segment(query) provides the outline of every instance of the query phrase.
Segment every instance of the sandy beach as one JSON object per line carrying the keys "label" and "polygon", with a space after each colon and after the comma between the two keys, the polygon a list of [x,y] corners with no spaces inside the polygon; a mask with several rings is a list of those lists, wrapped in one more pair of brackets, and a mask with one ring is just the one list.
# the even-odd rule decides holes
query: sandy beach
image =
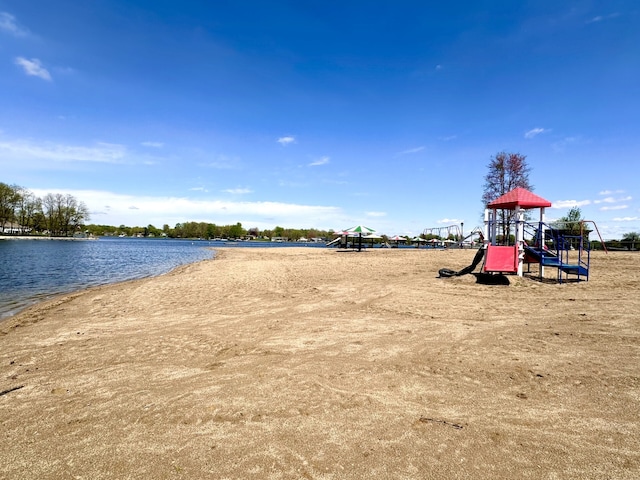
{"label": "sandy beach", "polygon": [[565,283],[510,277],[510,286],[479,285],[473,275],[437,279],[439,268],[461,269],[471,263],[475,250],[371,250],[358,253],[309,248],[220,248],[215,259],[184,266],[166,275],[61,296],[0,323],[0,478],[5,479],[460,479],[638,479],[640,471],[640,254],[593,252],[590,281]]}

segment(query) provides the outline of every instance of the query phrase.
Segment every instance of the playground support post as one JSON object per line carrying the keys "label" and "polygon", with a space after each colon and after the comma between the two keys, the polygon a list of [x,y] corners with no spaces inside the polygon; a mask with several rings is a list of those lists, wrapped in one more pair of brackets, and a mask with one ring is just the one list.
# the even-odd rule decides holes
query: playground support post
{"label": "playground support post", "polygon": [[[541,207],[540,210],[539,226],[538,233],[539,239],[539,243],[538,247],[540,248],[541,252],[544,248],[546,235],[547,226],[545,222],[545,207]],[[544,279],[544,265],[541,260],[539,267],[540,275],[540,279]]]}
{"label": "playground support post", "polygon": [[525,253],[524,248],[524,210],[520,206],[516,206],[515,209],[516,223],[515,240],[518,250],[517,249],[518,260],[517,275],[521,277],[523,276],[523,266]]}

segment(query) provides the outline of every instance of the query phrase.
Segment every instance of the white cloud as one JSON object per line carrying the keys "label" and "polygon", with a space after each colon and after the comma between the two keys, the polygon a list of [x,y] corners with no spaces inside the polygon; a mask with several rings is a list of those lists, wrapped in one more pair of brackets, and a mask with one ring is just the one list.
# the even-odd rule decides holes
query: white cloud
{"label": "white cloud", "polygon": [[437,224],[453,225],[455,224],[457,225],[463,222],[465,220],[457,219],[444,218],[437,221]]}
{"label": "white cloud", "polygon": [[526,132],[525,131],[524,137],[527,139],[531,139],[540,134],[549,132],[551,130],[547,129],[541,128],[537,127],[539,128],[534,128]]}
{"label": "white cloud", "polygon": [[167,224],[172,225],[187,221],[202,221],[222,224],[239,222],[262,228],[272,228],[277,225],[287,228],[331,228],[345,219],[340,207],[306,205],[268,201],[254,202],[239,202],[213,199],[209,200],[195,199],[185,197],[139,196],[102,191],[88,190],[64,190],[52,188],[50,189],[30,189],[34,195],[41,197],[51,192],[72,195],[87,205],[91,216],[90,223],[113,225],[141,226],[151,224],[157,226]]}
{"label": "white cloud", "polygon": [[449,136],[442,137],[438,138],[442,141],[446,141],[445,142],[453,140],[457,138],[457,135],[451,135]]}
{"label": "white cloud", "polygon": [[600,192],[599,191],[599,195],[606,195],[619,194],[624,193],[624,190],[617,190],[613,191],[609,190],[604,190]]}
{"label": "white cloud", "polygon": [[146,141],[141,143],[142,146],[154,148],[162,148],[164,145],[164,143],[160,142]]}
{"label": "white cloud", "polygon": [[325,156],[308,164],[308,166],[319,166],[324,165],[329,163],[331,157]]}
{"label": "white cloud", "polygon": [[4,153],[5,157],[13,159],[17,161],[32,160],[46,160],[56,162],[88,162],[111,163],[122,163],[127,154],[127,150],[125,146],[116,144],[100,143],[90,147],[48,143],[37,144],[26,141],[15,141],[11,142],[0,142],[0,152]]}
{"label": "white cloud", "polygon": [[560,200],[552,202],[552,206],[549,208],[559,209],[563,209],[577,207],[582,207],[593,203],[589,200],[580,200],[582,201],[574,200]]}
{"label": "white cloud", "polygon": [[44,68],[39,60],[34,58],[30,60],[23,57],[18,57],[14,60],[16,64],[22,67],[25,73],[30,76],[35,76],[48,81],[52,80],[50,73]]}
{"label": "white cloud", "polygon": [[228,193],[239,195],[252,193],[253,192],[251,189],[247,188],[237,188],[233,189],[227,189],[223,190],[223,192]]}
{"label": "white cloud", "polygon": [[191,191],[196,191],[205,192],[205,193],[209,191],[206,188],[202,187],[194,187],[189,189]]}
{"label": "white cloud", "polygon": [[640,219],[640,217],[634,216],[636,217],[616,217],[612,219],[613,221],[620,222],[624,222],[639,221]]}
{"label": "white cloud", "polygon": [[17,37],[22,37],[27,35],[28,31],[24,28],[18,24],[15,17],[7,12],[0,12],[0,31],[4,31]]}
{"label": "white cloud", "polygon": [[295,143],[295,137],[291,136],[285,136],[277,139],[277,142],[284,146],[286,146],[290,144]]}

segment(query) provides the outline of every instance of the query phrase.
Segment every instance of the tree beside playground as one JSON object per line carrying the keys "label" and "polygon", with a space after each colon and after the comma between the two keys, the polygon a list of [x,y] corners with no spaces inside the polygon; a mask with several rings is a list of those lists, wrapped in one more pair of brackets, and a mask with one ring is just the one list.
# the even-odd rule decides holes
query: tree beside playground
{"label": "tree beside playground", "polygon": [[[526,156],[519,153],[506,152],[502,151],[491,158],[488,167],[488,171],[484,179],[485,180],[482,198],[483,208],[496,199],[518,187],[533,191],[533,188],[529,180],[529,173],[531,169],[527,163]],[[514,212],[507,210],[498,210],[498,221],[502,226],[503,239],[507,237],[511,224],[514,220]]]}

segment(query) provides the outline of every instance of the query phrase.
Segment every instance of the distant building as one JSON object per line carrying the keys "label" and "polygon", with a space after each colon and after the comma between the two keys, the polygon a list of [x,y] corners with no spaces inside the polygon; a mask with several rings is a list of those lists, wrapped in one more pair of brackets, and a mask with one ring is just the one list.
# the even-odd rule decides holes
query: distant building
{"label": "distant building", "polygon": [[13,235],[31,232],[32,228],[24,227],[16,223],[10,222],[3,225],[5,226],[0,226],[0,233],[4,234]]}

